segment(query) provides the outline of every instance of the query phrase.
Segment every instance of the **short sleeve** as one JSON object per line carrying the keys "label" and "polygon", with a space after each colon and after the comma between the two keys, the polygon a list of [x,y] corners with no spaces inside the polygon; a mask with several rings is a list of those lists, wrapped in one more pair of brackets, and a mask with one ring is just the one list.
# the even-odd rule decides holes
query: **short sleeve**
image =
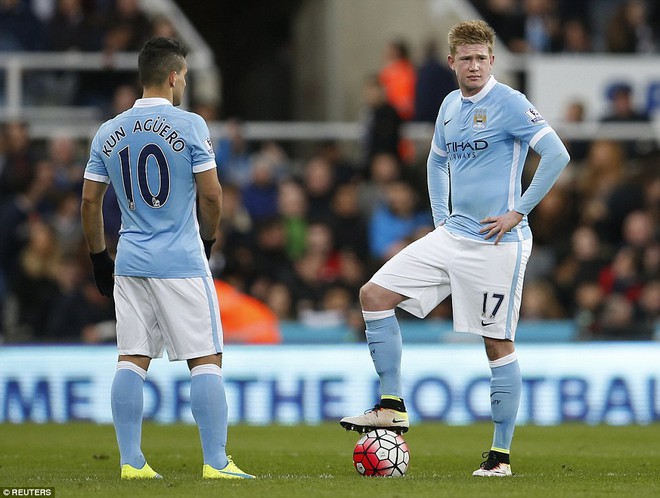
{"label": "short sleeve", "polygon": [[209,130],[203,118],[193,113],[190,147],[192,167],[193,173],[199,173],[216,167],[215,156]]}
{"label": "short sleeve", "polygon": [[90,156],[85,169],[84,175],[84,179],[105,183],[110,183],[110,179],[104,162],[101,155],[103,150],[99,134],[100,134],[100,129],[93,138],[90,150]]}

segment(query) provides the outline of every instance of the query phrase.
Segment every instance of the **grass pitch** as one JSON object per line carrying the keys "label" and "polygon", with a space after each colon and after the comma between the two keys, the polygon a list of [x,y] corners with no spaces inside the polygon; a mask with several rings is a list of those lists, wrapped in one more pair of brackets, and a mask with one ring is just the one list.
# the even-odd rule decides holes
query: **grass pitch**
{"label": "grass pitch", "polygon": [[522,426],[517,429],[512,456],[513,478],[477,478],[470,475],[481,461],[481,453],[488,449],[492,432],[490,424],[455,427],[438,424],[416,424],[405,437],[411,449],[411,467],[404,478],[368,478],[359,476],[353,468],[351,456],[358,434],[345,432],[338,424],[292,427],[230,427],[228,450],[242,469],[260,477],[249,481],[201,481],[201,451],[196,427],[185,425],[166,426],[145,424],[143,431],[143,449],[151,466],[165,477],[162,481],[123,481],[119,479],[118,457],[113,428],[105,425],[79,424],[12,425],[0,423],[0,487],[55,487],[55,497],[219,497],[367,497],[478,497],[482,496],[533,497],[599,497],[603,496],[660,497],[660,425],[616,427],[573,425],[549,427]]}

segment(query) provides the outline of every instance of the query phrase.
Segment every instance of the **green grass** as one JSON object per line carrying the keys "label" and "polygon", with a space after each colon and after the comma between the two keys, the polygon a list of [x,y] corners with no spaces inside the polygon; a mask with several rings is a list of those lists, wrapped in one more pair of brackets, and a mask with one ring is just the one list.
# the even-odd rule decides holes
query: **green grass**
{"label": "green grass", "polygon": [[455,427],[435,424],[417,425],[405,436],[411,449],[411,466],[406,477],[397,479],[360,477],[353,469],[351,455],[357,434],[344,432],[337,424],[294,427],[229,427],[229,451],[243,470],[257,474],[256,481],[201,481],[201,454],[196,427],[183,425],[166,426],[146,424],[143,431],[143,449],[151,465],[165,477],[162,481],[126,482],[118,479],[118,455],[112,426],[81,424],[12,425],[0,423],[0,487],[54,487],[56,497],[217,497],[334,497],[468,497],[493,496],[545,498],[619,496],[635,497],[660,496],[660,425],[619,427],[572,425],[549,427],[522,426],[517,429],[512,460],[513,478],[473,478],[471,473],[481,461],[481,452],[488,448],[491,436],[491,424]]}

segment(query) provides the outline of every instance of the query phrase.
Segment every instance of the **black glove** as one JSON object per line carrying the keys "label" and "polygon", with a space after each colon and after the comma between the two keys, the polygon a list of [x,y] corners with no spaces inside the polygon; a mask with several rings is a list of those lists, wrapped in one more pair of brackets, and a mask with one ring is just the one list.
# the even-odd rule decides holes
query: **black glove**
{"label": "black glove", "polygon": [[99,253],[89,253],[93,264],[93,273],[96,285],[101,295],[108,297],[113,297],[114,281],[114,262],[106,249]]}
{"label": "black glove", "polygon": [[212,247],[215,242],[215,239],[209,240],[202,239],[207,260],[210,260]]}

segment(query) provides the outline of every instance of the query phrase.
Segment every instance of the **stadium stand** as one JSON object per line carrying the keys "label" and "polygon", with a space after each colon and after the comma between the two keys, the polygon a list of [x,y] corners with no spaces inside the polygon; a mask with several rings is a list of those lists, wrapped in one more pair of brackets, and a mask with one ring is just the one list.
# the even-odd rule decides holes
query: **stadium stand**
{"label": "stadium stand", "polygon": [[[60,34],[71,16],[49,1],[50,10],[31,10],[28,0],[15,0],[0,7],[0,89],[0,284],[1,342],[112,342],[112,304],[96,292],[81,233],[78,209],[81,180],[91,137],[100,121],[129,107],[135,97],[135,53],[148,27],[179,36],[196,49],[189,59],[194,91],[186,107],[213,113],[219,102],[217,72],[210,49],[173,2],[116,2],[129,12],[113,10],[114,2],[85,2],[96,7],[85,12],[75,32],[29,44],[18,36],[29,29],[13,31],[2,26],[49,26],[42,32]],[[211,123],[220,179],[225,188],[224,213],[211,262],[214,276],[268,305],[281,321],[282,342],[361,341],[363,327],[356,292],[382,260],[372,251],[367,229],[379,208],[387,212],[387,191],[392,182],[404,183],[416,193],[416,209],[426,209],[424,163],[430,132],[428,123],[404,122],[401,135],[419,145],[417,155],[401,160],[381,152],[363,165],[360,138],[365,122],[243,122],[223,116]],[[521,340],[647,339],[660,336],[660,184],[657,128],[619,123],[600,124],[607,116],[587,117],[578,114],[556,124],[574,158],[557,185],[530,216],[536,246],[529,265],[522,310]],[[525,76],[526,54],[541,52],[568,55],[578,52],[657,53],[660,10],[653,2],[609,1],[596,15],[593,2],[496,2],[475,0],[472,4],[498,31],[513,55],[513,64]],[[428,325],[408,317],[411,341],[445,341],[452,313],[449,301],[436,308]],[[637,39],[630,40],[608,28],[613,18],[644,3]],[[119,226],[118,211],[111,201],[106,206],[107,235],[114,243]],[[400,246],[424,232],[415,229],[395,241]],[[108,30],[98,19],[109,19],[123,30]],[[513,27],[521,25],[530,28],[517,33]]]}

